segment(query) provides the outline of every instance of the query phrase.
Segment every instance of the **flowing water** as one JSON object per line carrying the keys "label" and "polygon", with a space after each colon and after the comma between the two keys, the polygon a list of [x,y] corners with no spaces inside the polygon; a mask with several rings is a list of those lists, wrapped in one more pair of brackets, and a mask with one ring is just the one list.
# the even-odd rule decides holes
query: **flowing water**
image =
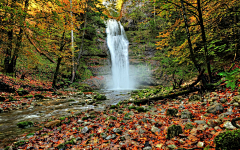
{"label": "flowing water", "polygon": [[[69,95],[64,98],[58,97],[60,98],[54,98],[49,100],[33,101],[31,106],[26,109],[18,110],[13,110],[7,113],[0,113],[0,150],[5,145],[10,144],[21,139],[21,134],[34,132],[40,127],[34,127],[23,129],[17,127],[17,123],[23,121],[31,121],[40,123],[40,122],[54,118],[59,118],[59,117],[72,115],[72,112],[76,113],[84,111],[88,109],[93,109],[96,111],[104,111],[108,105],[116,105],[120,101],[131,98],[130,97],[129,91],[117,90],[118,91],[107,90],[98,92],[105,94],[108,100],[102,100],[102,104],[94,105],[86,105],[82,106],[80,102],[85,101],[91,99],[89,95],[84,96],[79,96]],[[73,98],[76,101],[68,101]]]}
{"label": "flowing water", "polygon": [[129,43],[127,38],[123,27],[120,22],[113,19],[111,19],[107,21],[107,27],[106,31],[107,35],[107,44],[111,55],[112,69],[112,81],[110,85],[109,86],[110,89],[115,89],[119,90],[126,89],[134,89],[133,85],[130,81],[129,76],[129,68],[128,51],[128,47]]}

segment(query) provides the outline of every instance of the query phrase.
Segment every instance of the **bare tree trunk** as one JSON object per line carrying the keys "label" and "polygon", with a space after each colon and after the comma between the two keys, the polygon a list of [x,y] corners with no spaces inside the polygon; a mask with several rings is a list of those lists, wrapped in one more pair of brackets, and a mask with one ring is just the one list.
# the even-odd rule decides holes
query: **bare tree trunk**
{"label": "bare tree trunk", "polygon": [[201,68],[197,63],[196,59],[195,59],[192,47],[191,38],[190,40],[190,35],[188,27],[189,27],[187,21],[187,19],[185,9],[183,2],[183,0],[181,0],[181,5],[182,7],[184,20],[185,24],[185,28],[187,33],[188,43],[190,51],[191,60],[192,60],[195,66],[199,73],[201,72]]}
{"label": "bare tree trunk", "polygon": [[[16,70],[16,63],[18,56],[22,43],[23,37],[24,28],[25,27],[20,27],[20,31],[18,35],[17,36],[17,41],[16,46],[14,51],[14,55],[13,55],[10,65],[10,72],[15,72]],[[24,12],[26,13],[29,5],[29,0],[26,0],[25,3]],[[26,18],[26,14],[25,15],[24,13],[22,20],[22,26],[24,25],[24,22]]]}
{"label": "bare tree trunk", "polygon": [[71,16],[71,44],[72,58],[72,77],[76,76],[75,75],[75,69],[74,54],[74,44],[73,29],[73,23],[72,18],[73,20],[72,11],[72,0],[70,0],[70,4],[71,10],[70,14]]}
{"label": "bare tree trunk", "polygon": [[87,19],[87,3],[86,5],[85,12],[84,27],[84,28],[82,36],[82,40],[80,49],[78,53],[78,56],[76,66],[75,64],[73,74],[72,77],[71,82],[72,84],[75,78],[77,67],[78,69],[79,61],[80,59],[82,54],[84,41],[84,37],[86,29]]}
{"label": "bare tree trunk", "polygon": [[[56,69],[54,75],[53,84],[52,82],[52,87],[55,88],[56,86],[57,78],[59,70],[60,65],[62,58],[62,56],[60,56],[57,61],[57,64]],[[61,45],[61,46],[59,50],[60,52],[64,50],[63,49],[65,45],[64,39],[65,37],[65,31],[64,31],[62,36]]]}
{"label": "bare tree trunk", "polygon": [[[13,27],[11,30],[7,32],[8,38],[7,46],[6,51],[6,55],[4,61],[4,72],[8,73],[12,73],[9,68],[10,68],[11,57],[13,48]],[[12,12],[10,14],[10,24],[14,24],[14,16]],[[13,8],[16,6],[14,6],[16,2],[16,0],[13,0],[11,6],[11,8],[15,9]]]}
{"label": "bare tree trunk", "polygon": [[212,82],[212,76],[210,62],[208,55],[208,51],[207,47],[206,38],[204,26],[203,21],[201,8],[200,4],[200,0],[197,0],[197,2],[198,10],[197,8],[199,15],[199,21],[201,29],[202,35],[202,39],[204,46],[205,54],[205,58],[207,66],[208,74],[209,82]]}

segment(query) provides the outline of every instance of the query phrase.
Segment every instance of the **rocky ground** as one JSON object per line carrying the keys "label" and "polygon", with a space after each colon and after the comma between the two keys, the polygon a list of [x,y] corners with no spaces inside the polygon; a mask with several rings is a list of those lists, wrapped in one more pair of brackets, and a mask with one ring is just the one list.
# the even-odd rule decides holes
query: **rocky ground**
{"label": "rocky ground", "polygon": [[5,149],[112,149],[141,149],[145,150],[156,149],[178,149],[182,148],[189,149],[215,149],[216,145],[214,138],[221,133],[228,130],[237,130],[232,124],[231,120],[240,116],[239,110],[240,98],[240,93],[236,90],[232,91],[227,88],[225,89],[207,93],[202,97],[196,92],[188,94],[190,95],[179,96],[174,99],[167,99],[156,101],[148,105],[136,106],[133,101],[127,100],[121,102],[116,105],[110,106],[103,110],[87,110],[83,112],[73,114],[67,117],[53,118],[39,124],[41,129],[33,133],[23,135],[18,141],[11,144]]}

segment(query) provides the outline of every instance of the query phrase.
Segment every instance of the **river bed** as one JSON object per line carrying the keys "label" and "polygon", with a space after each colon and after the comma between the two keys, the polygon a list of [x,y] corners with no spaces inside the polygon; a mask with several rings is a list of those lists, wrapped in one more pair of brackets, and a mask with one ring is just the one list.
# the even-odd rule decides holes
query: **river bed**
{"label": "river bed", "polygon": [[[41,127],[32,127],[25,129],[18,128],[17,123],[23,121],[31,121],[35,123],[39,123],[52,118],[59,118],[59,117],[72,115],[72,113],[78,113],[84,111],[88,109],[94,109],[100,111],[104,111],[108,105],[115,105],[119,102],[130,98],[130,90],[101,90],[97,92],[107,95],[107,100],[103,100],[101,104],[94,105],[89,105],[85,104],[83,106],[79,103],[88,99],[82,96],[66,95],[65,97],[61,96],[60,97],[48,100],[31,102],[32,104],[28,109],[18,110],[13,110],[7,113],[0,113],[0,148],[15,141],[19,140],[19,138],[22,134],[34,132]],[[74,101],[69,101],[70,99],[74,99]]]}

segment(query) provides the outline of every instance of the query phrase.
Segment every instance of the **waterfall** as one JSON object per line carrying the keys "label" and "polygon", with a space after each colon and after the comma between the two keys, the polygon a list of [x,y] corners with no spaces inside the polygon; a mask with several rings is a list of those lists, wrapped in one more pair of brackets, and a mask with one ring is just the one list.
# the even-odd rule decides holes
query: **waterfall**
{"label": "waterfall", "polygon": [[129,72],[129,68],[128,51],[128,47],[129,43],[126,36],[124,29],[120,22],[113,19],[111,19],[107,21],[107,26],[106,30],[107,36],[107,44],[110,52],[112,65],[112,81],[110,87],[110,88],[115,89],[129,89],[133,88],[131,84],[130,85]]}

